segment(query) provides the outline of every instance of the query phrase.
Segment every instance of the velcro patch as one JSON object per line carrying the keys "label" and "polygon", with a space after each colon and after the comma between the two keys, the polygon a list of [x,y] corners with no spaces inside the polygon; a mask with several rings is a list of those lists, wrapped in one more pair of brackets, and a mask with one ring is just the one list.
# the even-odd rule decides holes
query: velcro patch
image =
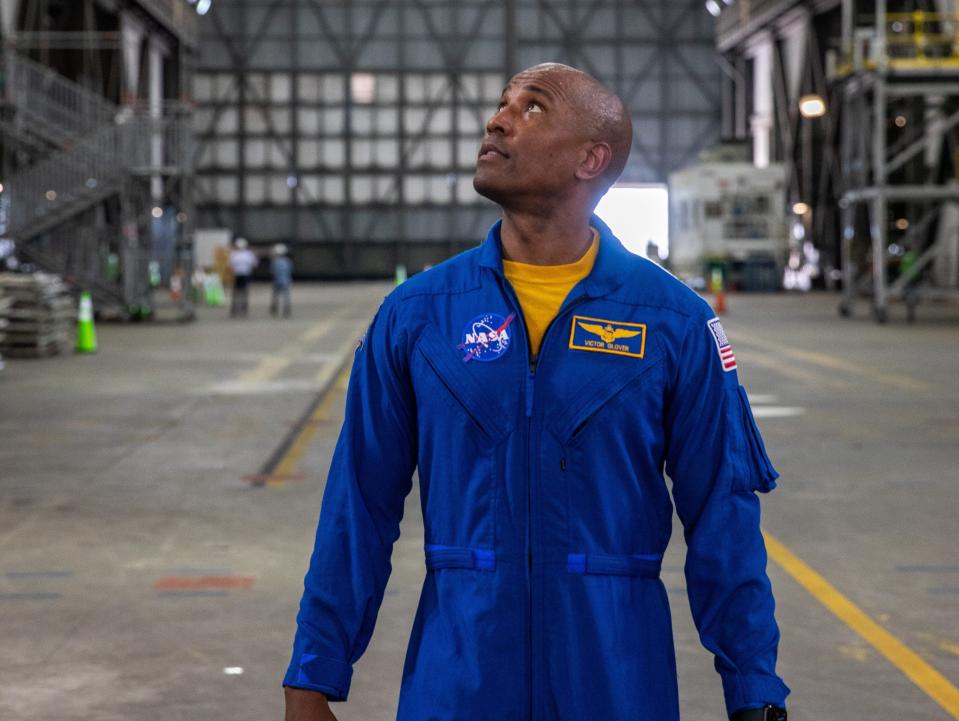
{"label": "velcro patch", "polygon": [[646,338],[646,324],[623,322],[573,315],[569,343],[570,349],[600,352],[643,358]]}
{"label": "velcro patch", "polygon": [[738,367],[733,352],[733,350],[719,318],[714,318],[707,322],[708,327],[713,336],[724,372],[732,371]]}

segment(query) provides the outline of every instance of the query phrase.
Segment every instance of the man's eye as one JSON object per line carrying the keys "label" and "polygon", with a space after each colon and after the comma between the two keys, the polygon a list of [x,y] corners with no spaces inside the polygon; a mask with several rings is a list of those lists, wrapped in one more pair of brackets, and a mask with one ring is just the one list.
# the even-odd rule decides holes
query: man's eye
{"label": "man's eye", "polygon": [[506,101],[501,101],[497,106],[496,110],[499,111],[503,109],[506,105]]}
{"label": "man's eye", "polygon": [[543,107],[538,103],[534,101],[530,101],[526,106],[526,110],[530,112],[543,112]]}

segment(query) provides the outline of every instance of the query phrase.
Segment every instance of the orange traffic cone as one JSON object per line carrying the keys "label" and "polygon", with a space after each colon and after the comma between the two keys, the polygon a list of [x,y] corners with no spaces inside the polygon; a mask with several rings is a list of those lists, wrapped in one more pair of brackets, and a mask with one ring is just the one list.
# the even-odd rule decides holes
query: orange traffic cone
{"label": "orange traffic cone", "polygon": [[726,299],[724,291],[721,288],[716,294],[714,305],[714,310],[718,316],[726,313],[727,308]]}
{"label": "orange traffic cone", "polygon": [[715,295],[713,308],[716,315],[722,315],[726,313],[727,309],[726,298],[724,290],[723,275],[721,268],[714,268],[712,271],[711,281],[712,289]]}

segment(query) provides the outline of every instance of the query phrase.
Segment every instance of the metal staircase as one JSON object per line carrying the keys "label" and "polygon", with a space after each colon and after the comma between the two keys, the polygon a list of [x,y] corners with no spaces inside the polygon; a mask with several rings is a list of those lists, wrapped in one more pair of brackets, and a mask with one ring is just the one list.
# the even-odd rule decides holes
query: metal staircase
{"label": "metal staircase", "polygon": [[[101,127],[64,149],[53,153],[39,162],[26,168],[8,179],[10,190],[10,211],[6,235],[22,243],[51,230],[105,198],[120,191],[130,176],[169,175],[186,162],[186,136],[189,130],[182,119],[172,116],[153,117],[145,114],[132,113],[127,116],[120,114],[115,122]],[[157,157],[149,140],[155,137],[163,138],[163,157]]]}
{"label": "metal staircase", "polygon": [[[110,304],[124,309],[143,297],[142,284],[149,233],[148,198],[143,189],[152,179],[183,174],[190,165],[191,129],[189,111],[179,103],[156,106],[118,106],[49,69],[9,50],[3,53],[0,77],[0,133],[31,152],[33,162],[4,177],[4,227],[0,227],[0,235],[15,240],[21,252],[44,269],[81,282],[94,293],[99,305]],[[67,249],[81,230],[93,208],[115,195],[124,217],[117,222],[140,226],[133,245],[126,239],[119,248],[129,277],[114,282],[87,271],[79,274],[70,260],[76,256]],[[41,252],[38,243],[48,249],[64,244],[58,252]]]}
{"label": "metal staircase", "polygon": [[78,139],[87,136],[112,121],[118,112],[117,106],[101,96],[66,78],[50,68],[34,61],[10,49],[5,49],[0,60],[0,131],[16,139],[24,145],[43,150],[67,148]]}

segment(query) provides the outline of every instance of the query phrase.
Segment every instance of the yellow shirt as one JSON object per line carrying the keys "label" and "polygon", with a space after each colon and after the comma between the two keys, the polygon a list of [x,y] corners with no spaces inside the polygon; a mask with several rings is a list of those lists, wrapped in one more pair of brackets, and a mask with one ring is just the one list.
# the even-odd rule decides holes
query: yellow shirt
{"label": "yellow shirt", "polygon": [[591,272],[599,246],[599,234],[593,229],[593,240],[589,248],[579,260],[569,264],[546,266],[503,260],[504,273],[517,295],[525,321],[533,356],[538,355],[544,333],[572,288]]}

